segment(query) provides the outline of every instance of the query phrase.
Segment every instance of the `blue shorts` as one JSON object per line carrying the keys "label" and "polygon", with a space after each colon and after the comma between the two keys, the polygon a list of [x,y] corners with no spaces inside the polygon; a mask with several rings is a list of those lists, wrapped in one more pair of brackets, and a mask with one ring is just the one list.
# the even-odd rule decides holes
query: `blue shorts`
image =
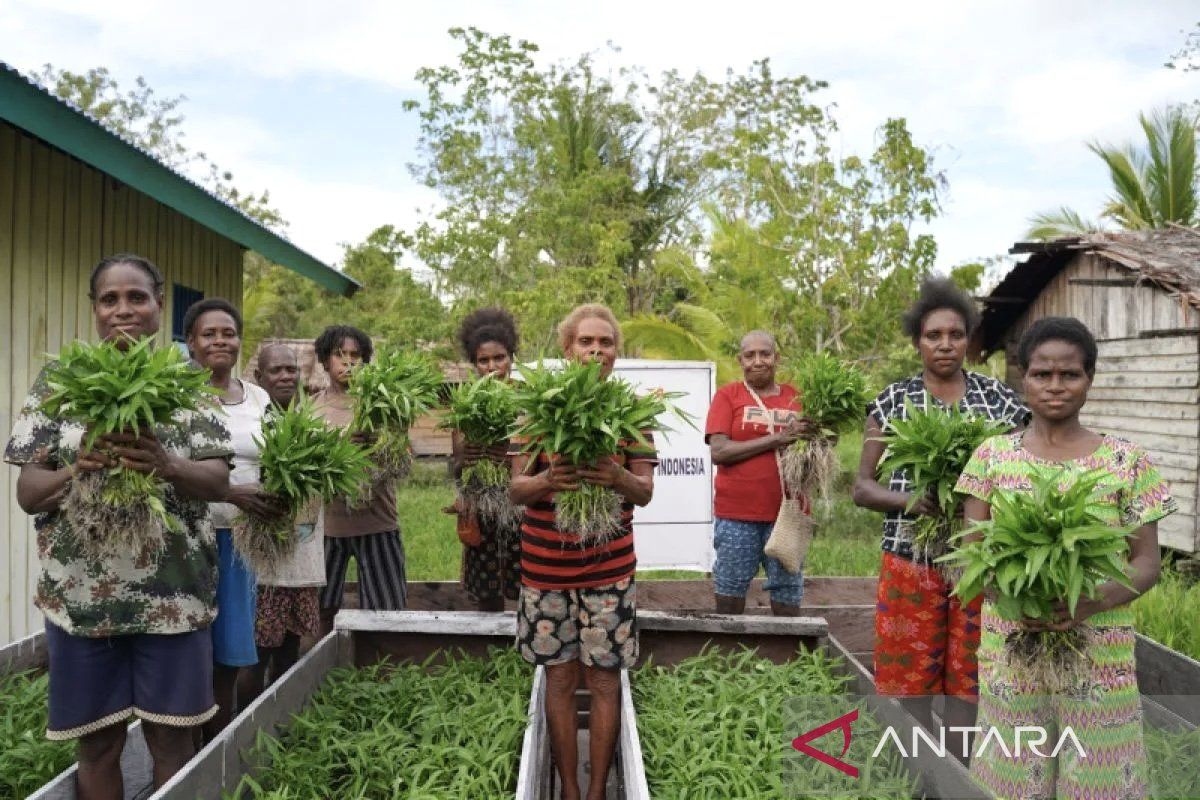
{"label": "blue shorts", "polygon": [[136,716],[151,722],[178,727],[192,727],[207,721],[216,711],[213,692],[211,635],[207,629],[179,634],[136,634],[95,638],[72,635],[47,620],[46,626],[49,672],[49,716],[47,738],[54,740],[76,739]]}
{"label": "blue shorts", "polygon": [[766,556],[763,551],[773,528],[773,523],[724,519],[717,516],[714,526],[714,545],[716,553],[713,574],[715,592],[720,595],[734,597],[745,597],[751,582],[758,572],[760,565],[765,567],[767,579],[765,586],[773,602],[786,605],[800,606],[803,594],[803,573],[793,574],[784,569],[777,559]]}
{"label": "blue shorts", "polygon": [[231,667],[251,666],[258,662],[255,642],[256,578],[233,547],[231,531],[227,529],[217,529],[218,560],[217,615],[211,627],[213,658],[215,664]]}

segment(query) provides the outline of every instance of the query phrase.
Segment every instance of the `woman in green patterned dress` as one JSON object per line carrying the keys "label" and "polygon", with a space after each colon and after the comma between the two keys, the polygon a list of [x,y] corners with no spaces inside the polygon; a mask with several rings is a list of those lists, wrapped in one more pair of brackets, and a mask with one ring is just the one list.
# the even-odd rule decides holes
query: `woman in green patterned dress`
{"label": "woman in green patterned dress", "polygon": [[[979,659],[979,726],[985,733],[976,740],[971,776],[998,798],[1145,798],[1149,792],[1134,652],[1134,614],[1128,603],[1155,585],[1160,567],[1156,522],[1176,509],[1165,482],[1141,449],[1126,440],[1085,428],[1078,419],[1094,377],[1097,352],[1095,340],[1083,324],[1072,318],[1045,318],[1034,323],[1019,343],[1019,361],[1025,372],[1025,400],[1034,417],[1027,430],[991,438],[978,448],[957,486],[967,496],[966,515],[971,522],[988,519],[993,493],[1029,491],[1029,474],[1038,466],[1053,465],[1074,476],[1097,469],[1106,471],[1099,506],[1111,526],[1138,526],[1130,541],[1127,571],[1133,590],[1111,581],[1100,585],[1095,598],[1082,597],[1072,618],[1063,605],[1055,622],[1001,620],[990,602],[983,603],[983,628]],[[1022,627],[1035,630],[1082,629],[1087,638],[1084,673],[1076,684],[1057,694],[1011,666],[1006,653],[1007,637]],[[1049,734],[1041,758],[1027,746],[1020,753],[1013,746],[1016,726],[1042,726]],[[1087,757],[1068,741],[1056,757],[1049,754],[1069,725]],[[1010,755],[993,740],[984,747],[990,727],[1009,745]]]}

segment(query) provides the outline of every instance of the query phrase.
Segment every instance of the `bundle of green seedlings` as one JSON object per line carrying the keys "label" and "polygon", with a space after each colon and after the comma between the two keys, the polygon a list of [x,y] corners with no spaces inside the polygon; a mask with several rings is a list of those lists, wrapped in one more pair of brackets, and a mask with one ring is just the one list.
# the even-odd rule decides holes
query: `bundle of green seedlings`
{"label": "bundle of green seedlings", "polygon": [[492,648],[485,659],[450,653],[435,654],[421,664],[379,664],[360,669],[335,668],[304,710],[294,716],[280,739],[261,734],[247,760],[256,774],[244,776],[233,795],[237,798],[497,798],[514,796],[533,673],[515,650]]}
{"label": "bundle of green seedlings", "polygon": [[799,439],[784,451],[781,457],[781,466],[785,482],[793,494],[811,495],[815,491],[826,502],[832,494],[832,483],[840,468],[835,446],[837,436],[860,421],[869,398],[866,377],[858,368],[827,353],[817,353],[803,360],[797,370],[794,383],[799,393],[804,415],[817,426],[816,435],[810,439]]}
{"label": "bundle of green seedlings", "polygon": [[[912,798],[915,785],[898,752],[888,749],[873,758],[872,749],[883,729],[867,710],[861,708],[848,754],[840,756],[861,769],[856,781],[790,748],[792,738],[849,710],[845,697],[849,679],[838,674],[838,662],[819,651],[798,651],[790,662],[775,664],[748,647],[730,653],[708,648],[670,668],[648,662],[631,676],[638,731],[651,796],[664,800],[717,800],[806,796],[819,789],[821,796],[889,798]],[[815,742],[813,746],[828,750],[826,742]]]}
{"label": "bundle of green seedlings", "polygon": [[[617,378],[601,378],[599,362],[584,363],[569,361],[557,370],[542,366],[521,369],[524,380],[514,388],[521,420],[514,435],[529,440],[525,450],[535,461],[542,453],[578,467],[595,467],[601,460],[615,457],[630,441],[649,447],[645,433],[670,430],[661,419],[668,411],[690,423],[688,415],[670,402],[682,393],[655,392],[640,396],[629,383]],[[603,543],[620,533],[621,496],[611,488],[581,482],[578,489],[556,493],[556,525],[562,531],[576,533],[585,541]]]}
{"label": "bundle of green seedlings", "polygon": [[281,513],[268,518],[251,513],[240,514],[233,527],[234,543],[241,555],[259,576],[270,576],[293,555],[298,542],[297,523],[301,516],[312,517],[311,507],[318,501],[330,502],[335,497],[355,498],[367,483],[372,464],[366,452],[324,421],[309,398],[301,394],[288,409],[270,411],[264,420],[261,434],[254,438],[260,453],[260,476],[262,489],[277,501]]}
{"label": "bundle of green seedlings", "polygon": [[963,527],[959,509],[960,498],[955,491],[955,486],[976,448],[987,438],[1006,432],[1010,426],[1005,422],[963,412],[956,407],[945,409],[932,404],[926,408],[919,408],[905,400],[906,418],[889,420],[884,432],[885,454],[879,466],[879,475],[884,478],[896,470],[908,472],[911,496],[909,510],[924,497],[931,498],[939,513],[935,516],[923,516],[912,522],[914,553],[924,561],[932,561],[946,552],[952,540]]}
{"label": "bundle of green seedlings", "polygon": [[438,427],[459,431],[465,442],[484,449],[485,455],[478,461],[463,467],[458,484],[458,491],[467,510],[476,513],[487,523],[511,529],[519,518],[518,511],[509,500],[510,469],[506,458],[499,459],[490,454],[499,446],[506,446],[517,419],[518,412],[515,392],[510,384],[490,375],[458,385],[451,392],[448,412]]}
{"label": "bundle of green seedlings", "polygon": [[[394,482],[404,477],[411,468],[411,451],[409,430],[414,422],[437,405],[443,376],[437,365],[425,355],[404,351],[391,351],[379,354],[372,362],[358,366],[353,370],[348,390],[354,401],[354,412],[351,427],[352,432],[370,434],[375,438],[370,450],[374,468],[371,478],[373,483],[385,481]],[[369,492],[364,494],[363,501],[369,501]]]}
{"label": "bundle of green seedlings", "polygon": [[[76,421],[88,429],[80,449],[91,450],[101,436],[154,431],[156,426],[169,424],[178,411],[195,411],[211,401],[216,392],[208,385],[209,373],[192,367],[176,347],[157,347],[149,336],[123,350],[113,341],[90,344],[79,341],[69,344],[47,368],[46,379],[51,392],[40,407],[50,418]],[[140,473],[120,465],[105,470],[78,474],[71,480],[61,508],[85,550],[96,555],[153,552],[162,547],[164,531],[179,532],[183,526],[165,510],[166,483],[153,475]]]}
{"label": "bundle of green seedlings", "polygon": [[22,671],[0,677],[0,797],[11,798],[27,797],[71,765],[75,759],[75,744],[67,741],[51,741],[46,739],[48,676],[34,671]]}
{"label": "bundle of green seedlings", "polygon": [[1147,724],[1145,728],[1144,743],[1147,754],[1151,787],[1151,797],[1167,799],[1200,798],[1200,769],[1196,769],[1200,761],[1200,729],[1187,730],[1162,728]]}
{"label": "bundle of green seedlings", "polygon": [[[1132,527],[1112,527],[1099,514],[1096,507],[1106,473],[1100,469],[1075,475],[1063,469],[1039,466],[1030,474],[1031,491],[998,491],[991,496],[991,518],[959,534],[958,549],[940,559],[959,566],[963,572],[953,592],[967,602],[989,589],[995,591],[995,611],[1005,620],[1055,621],[1064,601],[1069,616],[1074,616],[1080,598],[1095,598],[1098,585],[1109,580],[1133,588],[1125,571]],[[1020,628],[1007,636],[1006,654],[1011,665],[1054,693],[1075,686],[1087,667],[1087,626],[1076,626],[1064,631],[1042,631]]]}

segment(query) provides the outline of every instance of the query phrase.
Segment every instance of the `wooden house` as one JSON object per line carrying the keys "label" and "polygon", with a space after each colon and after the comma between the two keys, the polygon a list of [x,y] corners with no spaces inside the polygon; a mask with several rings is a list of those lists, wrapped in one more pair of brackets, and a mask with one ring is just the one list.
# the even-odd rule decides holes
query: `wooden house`
{"label": "wooden house", "polygon": [[[245,373],[252,377],[255,371],[259,354],[266,345],[285,344],[295,352],[300,367],[302,384],[310,394],[317,394],[329,385],[329,376],[317,360],[312,339],[270,339],[263,341],[247,363]],[[438,411],[417,420],[410,432],[410,436],[414,454],[419,457],[445,457],[451,454],[451,440],[450,433],[437,427],[442,415]],[[445,380],[445,389],[468,380],[472,373],[471,368],[465,364],[447,361],[440,364]]]}
{"label": "wooden house", "polygon": [[1170,484],[1181,511],[1160,523],[1159,536],[1162,545],[1190,553],[1200,552],[1200,521],[1196,513],[1200,443],[1200,230],[1173,228],[1149,232],[1100,233],[1049,242],[1018,242],[1010,252],[1029,256],[1011,270],[985,300],[981,338],[984,353],[1005,351],[1008,383],[1020,391],[1022,383],[1016,345],[1033,320],[1048,316],[1072,316],[1085,323],[1098,340],[1099,356],[1094,384],[1082,416],[1085,426],[1123,436],[1145,447]]}
{"label": "wooden house", "polygon": [[[91,268],[103,255],[132,251],[154,260],[166,278],[163,341],[182,341],[182,316],[189,304],[205,296],[221,296],[241,306],[243,255],[251,249],[334,292],[349,296],[358,284],[255,221],[0,63],[0,329],[6,338],[0,349],[0,429],[6,439],[28,390],[49,354],[71,340],[95,338],[87,285]],[[5,525],[0,553],[0,644],[41,628],[41,614],[31,603],[38,567],[31,520],[15,503],[16,468],[0,470],[0,523]]]}

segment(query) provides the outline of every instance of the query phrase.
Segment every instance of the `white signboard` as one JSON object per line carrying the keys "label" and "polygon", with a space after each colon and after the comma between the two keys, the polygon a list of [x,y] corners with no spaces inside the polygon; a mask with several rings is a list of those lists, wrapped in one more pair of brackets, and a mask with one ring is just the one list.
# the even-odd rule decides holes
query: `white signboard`
{"label": "white signboard", "polygon": [[655,473],[654,496],[649,506],[636,509],[634,519],[635,541],[639,569],[689,569],[711,571],[714,555],[712,545],[713,521],[713,468],[703,432],[715,385],[715,365],[710,362],[683,362],[618,359],[614,373],[637,387],[647,390],[658,388],[668,391],[686,393],[674,402],[692,416],[694,428],[669,413],[664,420],[673,430],[656,435],[659,463]]}
{"label": "white signboard", "polygon": [[715,387],[715,365],[711,362],[618,359],[613,374],[644,390],[661,389],[685,394],[673,402],[693,417],[694,428],[670,413],[661,420],[673,430],[654,436],[660,464],[656,468],[653,499],[649,505],[635,510],[634,522],[635,544],[639,569],[685,569],[710,572],[714,556],[712,545],[713,517],[713,469],[708,446],[704,443],[703,429]]}

